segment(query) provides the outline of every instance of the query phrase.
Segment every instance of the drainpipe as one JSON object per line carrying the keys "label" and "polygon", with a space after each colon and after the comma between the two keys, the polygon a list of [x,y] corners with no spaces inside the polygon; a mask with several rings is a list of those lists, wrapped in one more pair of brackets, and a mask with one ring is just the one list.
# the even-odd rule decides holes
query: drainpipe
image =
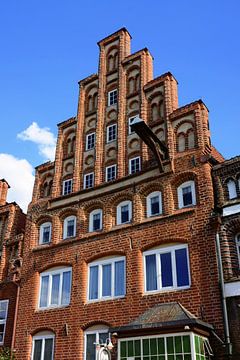
{"label": "drainpipe", "polygon": [[15,345],[16,326],[17,320],[18,311],[19,303],[20,287],[19,283],[18,285],[17,283],[17,292],[15,308],[15,312],[13,326],[12,340],[11,345],[11,354],[13,355],[15,351],[14,347]]}
{"label": "drainpipe", "polygon": [[217,256],[219,273],[221,290],[222,300],[223,314],[224,322],[225,342],[226,347],[228,356],[232,355],[232,345],[230,339],[229,327],[226,300],[223,271],[221,254],[220,241],[219,234],[217,231],[216,236],[216,240]]}

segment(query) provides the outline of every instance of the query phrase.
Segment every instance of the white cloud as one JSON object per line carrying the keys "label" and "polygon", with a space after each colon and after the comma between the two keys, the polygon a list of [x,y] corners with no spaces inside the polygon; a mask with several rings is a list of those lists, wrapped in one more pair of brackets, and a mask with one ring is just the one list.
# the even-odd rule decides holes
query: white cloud
{"label": "white cloud", "polygon": [[47,160],[54,160],[55,155],[56,139],[54,135],[50,130],[48,127],[40,128],[36,122],[33,122],[28,128],[17,135],[18,138],[24,141],[30,141],[38,145],[39,153],[42,156]]}
{"label": "white cloud", "polygon": [[34,170],[31,164],[25,159],[19,159],[9,154],[0,153],[0,178],[4,178],[8,182],[11,187],[8,192],[8,197],[6,201],[11,202],[15,201],[23,210],[25,212],[27,211],[27,207],[31,199],[34,182],[34,176],[33,174]]}

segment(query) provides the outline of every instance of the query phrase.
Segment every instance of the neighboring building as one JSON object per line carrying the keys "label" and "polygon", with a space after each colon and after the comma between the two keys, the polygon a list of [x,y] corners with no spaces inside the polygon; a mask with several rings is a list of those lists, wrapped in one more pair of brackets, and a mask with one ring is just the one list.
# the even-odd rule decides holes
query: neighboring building
{"label": "neighboring building", "polygon": [[9,185],[3,178],[0,182],[0,348],[5,347],[11,348],[16,324],[16,312],[19,290],[19,283],[22,259],[23,243],[23,239],[25,224],[25,218],[26,216],[15,202],[11,203],[6,202]]}
{"label": "neighboring building", "polygon": [[226,299],[227,314],[229,326],[230,343],[232,343],[233,351],[233,359],[240,360],[240,337],[239,333],[240,327],[240,156],[227,160],[213,168],[213,175],[216,192],[216,213],[221,214],[221,223],[219,227],[219,234],[224,282],[223,295]]}
{"label": "neighboring building", "polygon": [[37,167],[32,201],[28,210],[18,317],[15,346],[17,360],[78,359],[95,360],[97,353],[106,359],[109,351],[98,343],[114,344],[112,352],[114,359],[125,360],[142,359],[147,360],[178,359],[208,359],[212,353],[210,342],[216,359],[220,359],[223,348],[221,341],[224,337],[223,321],[215,244],[215,231],[210,223],[214,201],[211,171],[212,165],[223,161],[222,156],[211,146],[208,119],[208,110],[201,100],[178,108],[177,82],[170,72],[153,79],[152,56],[146,48],[130,54],[130,36],[125,27],[97,43],[100,49],[99,72],[79,82],[80,89],[77,116],[60,123],[55,162],[49,162]]}

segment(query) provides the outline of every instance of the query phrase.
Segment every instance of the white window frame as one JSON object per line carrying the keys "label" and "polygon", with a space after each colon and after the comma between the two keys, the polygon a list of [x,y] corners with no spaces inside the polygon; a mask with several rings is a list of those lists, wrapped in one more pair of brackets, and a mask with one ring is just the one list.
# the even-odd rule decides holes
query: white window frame
{"label": "white window frame", "polygon": [[[39,234],[39,244],[43,245],[46,244],[50,243],[51,242],[52,228],[52,223],[50,222],[45,222],[40,225]],[[43,242],[44,227],[45,229],[46,227],[50,227],[49,234],[49,240],[47,242]]]}
{"label": "white window frame", "polygon": [[[76,216],[74,215],[70,215],[72,216],[69,216],[64,219],[63,226],[63,239],[71,238],[76,236]],[[72,221],[70,220],[74,220],[74,235],[70,237],[67,235],[68,221]]]}
{"label": "white window frame", "polygon": [[[102,229],[102,213],[103,215],[102,209],[96,209],[92,211],[89,216],[89,232],[101,231]],[[94,215],[97,215],[95,214],[100,214],[100,229],[94,230],[93,227],[93,221]]]}
{"label": "white window frame", "polygon": [[54,346],[55,338],[54,334],[47,331],[46,330],[46,335],[42,335],[38,334],[34,335],[32,339],[32,349],[31,360],[35,359],[34,358],[35,342],[37,340],[42,340],[41,355],[41,360],[44,360],[45,341],[45,340],[52,339],[53,341],[53,345],[52,358],[51,360],[55,359],[54,358]]}
{"label": "white window frame", "polygon": [[[108,337],[110,338],[109,329],[107,326],[101,325],[96,325],[88,329],[93,329],[91,330],[86,330],[84,333],[84,360],[86,360],[87,340],[87,335],[90,335],[95,334],[96,336],[96,343],[100,342],[99,341],[99,334],[105,333],[109,335]],[[95,360],[97,360],[98,356],[98,352],[96,349],[96,347],[94,343],[93,345],[95,348],[95,352],[96,356]]]}
{"label": "white window frame", "polygon": [[[129,159],[129,174],[135,174],[141,171],[141,157],[139,156],[137,157],[136,157]],[[137,160],[138,158],[139,160],[139,170],[135,171],[132,171],[132,162]]]}
{"label": "white window frame", "polygon": [[239,269],[240,267],[240,233],[238,233],[235,237],[236,244],[237,248],[238,259]]}
{"label": "white window frame", "polygon": [[[111,165],[107,167],[106,166],[105,175],[106,182],[114,181],[116,179],[117,175],[117,165],[115,164],[113,165]],[[108,179],[108,170],[112,168],[116,169],[115,170],[115,177],[112,179]]]}
{"label": "white window frame", "polygon": [[[182,245],[177,245],[163,246],[143,252],[143,257],[144,279],[144,290],[145,294],[149,294],[169,291],[189,289],[191,286],[191,277],[190,264],[188,246],[187,244],[180,244]],[[187,260],[189,279],[189,285],[185,286],[177,286],[177,277],[176,266],[175,255],[174,257],[175,250],[179,250],[177,249],[186,249],[187,256]],[[171,252],[172,273],[173,281],[173,286],[166,287],[162,287],[161,284],[161,278],[162,280],[160,265],[160,254],[163,254],[168,252]],[[145,257],[149,255],[156,255],[157,286],[157,290],[147,290],[146,262]]]}
{"label": "white window frame", "polygon": [[[91,150],[95,148],[96,136],[96,134],[97,133],[93,132],[86,135],[86,151]],[[92,140],[90,143],[90,137],[91,139],[93,135],[94,142],[93,140],[93,146],[92,144]],[[90,146],[91,144],[91,148]]]}
{"label": "white window frame", "polygon": [[[182,183],[177,189],[178,199],[178,205],[179,209],[194,206],[196,205],[196,198],[195,183],[193,180]],[[188,186],[192,187],[191,188],[192,198],[192,204],[186,205],[184,205],[183,200],[183,188],[189,187]]]}
{"label": "white window frame", "polygon": [[[89,189],[94,187],[94,172],[89,173],[85,174],[84,175],[84,189]],[[93,177],[92,182],[92,186],[90,186],[86,187],[87,182],[87,178],[88,176],[92,176]]]}
{"label": "white window frame", "polygon": [[[67,195],[71,193],[72,193],[72,191],[73,179],[68,179],[63,181],[62,195]],[[71,187],[70,191],[66,191],[65,193],[65,184],[67,183],[69,182]]]}
{"label": "white window frame", "polygon": [[234,180],[233,179],[229,179],[227,182],[227,186],[228,190],[229,200],[231,200],[237,198],[237,193],[236,184]]}
{"label": "white window frame", "polygon": [[[72,282],[72,268],[70,267],[56,267],[40,273],[39,298],[38,296],[38,308],[39,310],[43,310],[52,308],[56,308],[69,306],[70,302],[71,302]],[[62,295],[63,275],[65,272],[69,272],[69,270],[71,274],[70,279],[70,299],[69,304],[62,304],[60,303]],[[50,301],[51,301],[51,296],[52,290],[51,292],[52,286],[52,279],[53,275],[60,275],[60,279],[59,288],[60,289],[59,294],[59,304],[57,305],[52,305]],[[49,276],[48,288],[47,297],[47,306],[41,307],[40,305],[41,297],[42,277],[46,277],[44,276]]]}
{"label": "white window frame", "polygon": [[[113,90],[108,92],[108,106],[111,106],[117,104],[118,98],[118,90],[116,89]],[[116,94],[116,99],[115,103],[113,100],[112,102],[112,96],[114,101],[115,96],[114,95],[115,92]]]}
{"label": "white window frame", "polygon": [[[113,124],[112,124],[108,126],[107,127],[107,143],[109,143],[115,141],[116,141],[117,137],[117,124],[115,123]],[[110,139],[109,137],[110,133],[110,129],[112,128],[115,128],[115,137],[114,139]]]}
{"label": "white window frame", "polygon": [[4,324],[3,338],[1,342],[0,340],[0,345],[4,345],[4,342],[6,330],[7,321],[8,313],[9,300],[7,299],[5,300],[0,300],[0,303],[5,303],[7,304],[6,309],[6,315],[5,319],[1,319],[0,322],[0,324]]}
{"label": "white window frame", "polygon": [[[106,259],[98,260],[88,264],[88,283],[87,296],[88,302],[94,302],[112,299],[122,298],[126,296],[126,259],[125,255],[120,257],[110,257]],[[122,295],[115,296],[114,294],[115,278],[115,262],[119,262],[117,261],[124,261],[124,294]],[[111,296],[102,296],[102,266],[107,264],[111,264],[112,273],[111,284]],[[90,285],[90,268],[94,266],[98,266],[98,298],[96,299],[90,299],[89,295]]]}
{"label": "white window frame", "polygon": [[[162,214],[162,193],[160,191],[156,191],[151,193],[147,196],[147,217],[152,217],[157,216]],[[158,197],[159,203],[159,213],[157,214],[152,214],[151,211],[151,199],[155,197]]]}
{"label": "white window frame", "polygon": [[[124,201],[123,201],[117,205],[117,225],[126,224],[131,223],[132,219],[132,201],[128,200]],[[128,204],[129,217],[129,221],[122,223],[121,220],[121,209],[123,206],[127,206]]]}
{"label": "white window frame", "polygon": [[135,134],[135,133],[136,132],[132,131],[131,126],[130,126],[133,120],[137,117],[139,117],[139,114],[137,114],[133,116],[128,118],[128,135]]}

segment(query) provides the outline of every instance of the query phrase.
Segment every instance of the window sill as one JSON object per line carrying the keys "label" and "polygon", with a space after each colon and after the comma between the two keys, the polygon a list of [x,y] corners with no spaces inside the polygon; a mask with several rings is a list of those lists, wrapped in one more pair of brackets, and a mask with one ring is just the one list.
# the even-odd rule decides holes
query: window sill
{"label": "window sill", "polygon": [[125,295],[121,295],[123,296],[109,297],[99,299],[87,300],[86,305],[92,304],[95,303],[103,302],[108,301],[114,301],[119,299],[123,299],[127,296]]}
{"label": "window sill", "polygon": [[39,308],[35,310],[35,313],[40,313],[50,311],[62,310],[68,308],[70,308],[70,304],[66,305],[56,306],[54,306],[42,308]]}
{"label": "window sill", "polygon": [[158,290],[148,291],[143,293],[143,296],[155,295],[165,293],[180,291],[187,290],[191,288],[191,285],[187,286],[186,286],[178,288],[169,288]]}

